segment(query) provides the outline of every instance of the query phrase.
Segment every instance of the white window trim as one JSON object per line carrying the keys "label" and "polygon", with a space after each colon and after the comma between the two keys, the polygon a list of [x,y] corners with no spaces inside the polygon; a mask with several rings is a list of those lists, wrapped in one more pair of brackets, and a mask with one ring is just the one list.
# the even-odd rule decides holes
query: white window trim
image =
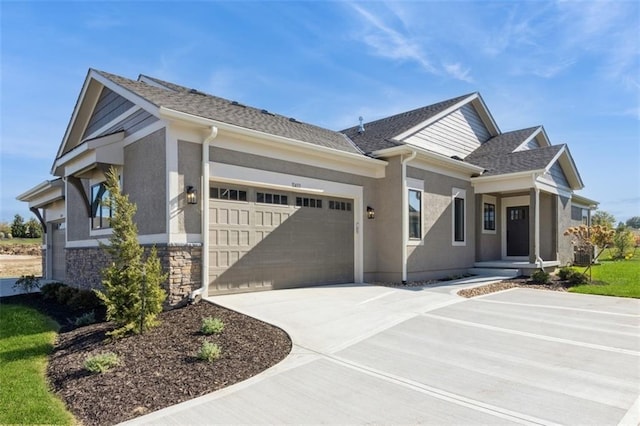
{"label": "white window trim", "polygon": [[[458,188],[453,187],[452,190],[451,202],[452,216],[452,246],[466,246],[467,238],[467,203],[466,190]],[[455,198],[459,198],[463,199],[464,204],[463,219],[463,241],[455,241],[455,212]]]}
{"label": "white window trim", "polygon": [[[424,245],[425,232],[424,225],[424,181],[422,180],[408,177],[406,178],[407,204],[408,204],[409,196],[408,198],[409,190],[413,190],[420,191],[421,211],[420,218],[420,222],[421,236],[419,239],[411,238],[407,234],[407,246],[420,246]],[[405,220],[409,220],[408,215]],[[407,206],[407,212],[408,210],[408,205]]]}
{"label": "white window trim", "polygon": [[[499,224],[498,223],[498,213],[497,202],[497,198],[489,195],[482,195],[482,204],[480,213],[481,219],[481,227],[482,225],[481,232],[483,234],[487,234],[496,235]],[[495,208],[494,212],[495,216],[494,220],[495,224],[495,230],[489,230],[484,228],[484,204],[493,204]]]}

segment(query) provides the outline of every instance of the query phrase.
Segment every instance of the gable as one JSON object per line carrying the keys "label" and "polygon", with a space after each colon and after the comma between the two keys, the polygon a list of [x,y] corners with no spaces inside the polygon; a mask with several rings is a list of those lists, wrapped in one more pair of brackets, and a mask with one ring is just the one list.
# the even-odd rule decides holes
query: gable
{"label": "gable", "polygon": [[549,169],[547,173],[544,177],[548,180],[552,181],[557,185],[566,187],[570,187],[569,182],[561,166],[557,160]]}
{"label": "gable", "polygon": [[490,138],[491,134],[478,114],[472,104],[468,103],[414,134],[404,138],[402,142],[420,147],[449,157],[456,156],[463,158],[475,150],[484,142]]}
{"label": "gable", "polygon": [[134,106],[132,102],[119,95],[106,87],[103,87],[102,91],[94,108],[82,138],[86,138],[105,125]]}

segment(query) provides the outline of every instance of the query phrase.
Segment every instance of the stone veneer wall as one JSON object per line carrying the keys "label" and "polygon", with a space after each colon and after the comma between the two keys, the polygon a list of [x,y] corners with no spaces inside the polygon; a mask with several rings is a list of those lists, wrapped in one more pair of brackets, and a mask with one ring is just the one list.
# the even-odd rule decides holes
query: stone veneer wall
{"label": "stone veneer wall", "polygon": [[[201,273],[202,245],[198,244],[162,245],[156,245],[161,264],[164,271],[168,273],[168,279],[163,286],[167,292],[168,296],[165,304],[167,308],[173,308],[181,306],[187,303],[189,293],[201,287]],[[109,256],[101,247],[92,247],[90,248],[67,248],[66,253],[66,278],[65,283],[80,288],[88,289],[95,288],[102,288],[101,279],[101,270],[109,265]],[[149,252],[151,246],[145,246],[145,253]]]}

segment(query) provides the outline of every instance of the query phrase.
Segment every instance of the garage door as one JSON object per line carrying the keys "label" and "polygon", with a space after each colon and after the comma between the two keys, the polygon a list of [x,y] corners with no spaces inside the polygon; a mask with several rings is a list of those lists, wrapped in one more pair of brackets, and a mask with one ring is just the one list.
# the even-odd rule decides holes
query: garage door
{"label": "garage door", "polygon": [[218,294],[350,282],[354,281],[354,229],[352,200],[315,195],[226,185],[221,183],[210,188],[209,294]]}
{"label": "garage door", "polygon": [[51,246],[52,252],[52,280],[64,281],[66,277],[66,268],[65,245],[65,223],[52,224],[52,230],[51,234],[52,242]]}

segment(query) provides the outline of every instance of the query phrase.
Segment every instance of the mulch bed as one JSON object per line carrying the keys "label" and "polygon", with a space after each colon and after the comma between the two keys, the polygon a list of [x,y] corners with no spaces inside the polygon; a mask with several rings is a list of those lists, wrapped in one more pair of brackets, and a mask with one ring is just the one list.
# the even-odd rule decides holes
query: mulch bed
{"label": "mulch bed", "polygon": [[[51,303],[44,303],[33,295],[2,299],[2,303],[20,302],[35,307],[58,321],[68,324],[66,330],[59,334],[54,350],[49,359],[47,374],[52,389],[66,404],[68,408],[83,425],[111,425],[218,390],[251,377],[283,360],[291,350],[291,341],[284,331],[260,321],[207,302],[203,302],[160,314],[160,325],[144,334],[116,340],[107,339],[106,333],[113,328],[109,323],[100,323],[74,329],[66,319],[71,317],[63,308]],[[111,351],[119,357],[121,364],[102,374],[91,374],[82,367],[86,357]],[[221,358],[211,363],[198,360],[196,355],[204,340],[218,344],[222,350]],[[204,336],[199,331],[203,318],[210,316],[220,318],[224,323],[224,331],[218,335]]]}
{"label": "mulch bed", "polygon": [[537,289],[559,291],[567,291],[569,285],[555,276],[551,275],[549,284],[536,284],[527,277],[520,277],[473,288],[461,290],[457,293],[458,295],[466,298],[470,298],[518,287],[532,289]]}

